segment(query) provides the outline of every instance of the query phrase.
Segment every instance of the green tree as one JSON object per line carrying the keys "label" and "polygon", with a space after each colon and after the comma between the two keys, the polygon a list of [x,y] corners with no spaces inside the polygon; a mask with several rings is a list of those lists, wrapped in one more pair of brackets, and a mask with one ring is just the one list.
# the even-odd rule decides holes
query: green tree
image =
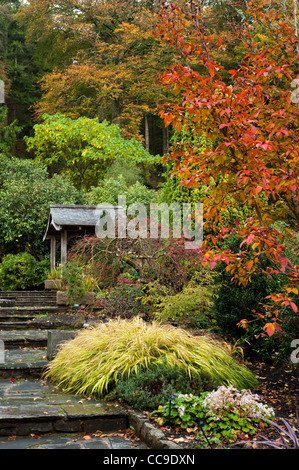
{"label": "green tree", "polygon": [[13,151],[17,155],[24,156],[25,150],[22,139],[25,133],[30,133],[32,128],[32,114],[31,107],[40,96],[40,89],[36,85],[37,82],[48,69],[43,67],[40,60],[35,55],[35,50],[34,45],[26,40],[25,35],[25,25],[21,25],[17,18],[17,14],[23,3],[19,0],[0,0],[0,62],[5,68],[5,76],[1,71],[0,65],[0,77],[5,81],[6,103],[8,110],[7,120],[9,124],[17,120],[20,126],[18,130],[18,147]]}
{"label": "green tree", "polygon": [[153,202],[157,202],[158,194],[156,190],[149,189],[138,181],[132,185],[128,186],[125,179],[121,174],[116,178],[105,178],[98,187],[93,187],[86,197],[89,204],[102,204],[106,203],[108,204],[117,205],[119,195],[126,197],[126,204],[129,205],[136,203],[141,203],[147,205]]}
{"label": "green tree", "polygon": [[0,107],[0,154],[9,155],[12,149],[15,144],[17,139],[17,135],[21,128],[18,126],[16,120],[6,126],[7,111],[7,107]]}
{"label": "green tree", "polygon": [[153,165],[160,162],[160,157],[151,156],[136,139],[125,140],[121,135],[120,128],[114,124],[110,124],[106,121],[99,123],[98,119],[90,119],[83,117],[73,120],[59,113],[53,116],[45,115],[43,123],[34,126],[35,133],[34,137],[26,138],[28,149],[34,151],[37,159],[42,161],[56,171],[61,171],[67,174],[75,186],[87,190],[93,185],[97,185],[99,180],[103,178],[109,166],[116,160],[124,161],[134,165],[138,164]]}
{"label": "green tree", "polygon": [[40,163],[16,158],[7,158],[3,156],[0,159],[0,248],[2,253],[15,253],[28,250],[35,255],[41,254],[46,250],[46,246],[41,242],[45,231],[50,204],[74,204],[82,202],[81,193],[71,185],[66,175],[55,175],[49,179],[46,167]]}

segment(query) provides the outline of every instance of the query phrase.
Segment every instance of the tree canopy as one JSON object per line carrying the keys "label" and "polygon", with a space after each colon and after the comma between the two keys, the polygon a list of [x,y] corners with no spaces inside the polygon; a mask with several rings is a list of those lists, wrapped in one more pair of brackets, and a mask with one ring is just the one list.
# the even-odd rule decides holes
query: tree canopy
{"label": "tree canopy", "polygon": [[66,175],[54,175],[50,179],[45,165],[28,160],[0,156],[0,225],[1,229],[0,242],[1,253],[21,252],[27,249],[33,254],[37,256],[45,251],[46,247],[42,241],[47,222],[50,204],[71,204],[82,203],[83,199],[81,193],[71,185]]}
{"label": "tree canopy", "polygon": [[99,179],[103,178],[108,168],[115,160],[128,162],[132,165],[140,164],[153,165],[160,162],[160,157],[150,155],[139,142],[134,139],[127,140],[122,137],[119,126],[104,121],[100,123],[97,118],[91,119],[83,117],[74,120],[59,113],[52,116],[44,114],[44,123],[34,125],[35,136],[26,138],[28,149],[33,150],[37,159],[42,161],[48,166],[53,165],[54,170],[66,173],[75,186],[87,190],[93,185],[97,185]]}
{"label": "tree canopy", "polygon": [[[204,201],[205,223],[209,230],[203,242],[203,261],[213,269],[217,262],[224,262],[233,279],[246,286],[257,269],[260,256],[265,255],[274,263],[264,271],[270,276],[287,271],[289,282],[280,295],[273,294],[274,307],[266,310],[271,320],[265,327],[270,334],[280,328],[277,305],[289,305],[297,312],[297,307],[288,295],[299,291],[295,286],[299,278],[298,268],[286,254],[284,240],[290,233],[282,233],[272,224],[281,218],[288,219],[292,226],[298,230],[299,224],[298,167],[299,144],[297,130],[298,108],[291,98],[291,85],[298,72],[299,45],[296,14],[277,2],[273,4],[251,0],[248,4],[244,21],[235,27],[235,35],[242,43],[244,53],[238,68],[229,70],[231,78],[228,83],[223,73],[223,66],[218,63],[217,58],[226,45],[222,38],[211,37],[205,27],[205,9],[192,0],[185,9],[164,2],[158,27],[160,37],[176,48],[181,61],[162,74],[162,83],[180,98],[179,103],[166,103],[160,112],[166,124],[173,124],[178,131],[184,126],[200,136],[203,132],[213,145],[201,152],[191,143],[178,143],[170,154],[169,159],[174,162],[174,173],[178,174],[182,183],[189,187],[204,184],[210,189]],[[236,220],[235,227],[221,227],[221,212],[231,204],[231,196],[254,211],[242,227]],[[241,238],[238,253],[222,249],[222,241],[233,233]],[[189,27],[187,35],[185,25]]]}

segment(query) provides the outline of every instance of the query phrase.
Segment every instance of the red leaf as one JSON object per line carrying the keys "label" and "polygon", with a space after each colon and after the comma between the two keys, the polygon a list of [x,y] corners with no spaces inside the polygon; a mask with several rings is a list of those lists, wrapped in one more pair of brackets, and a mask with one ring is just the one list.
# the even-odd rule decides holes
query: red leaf
{"label": "red leaf", "polygon": [[264,327],[264,329],[267,333],[270,338],[273,335],[275,331],[275,327],[273,323],[267,323]]}
{"label": "red leaf", "polygon": [[246,241],[247,245],[251,245],[250,244],[253,240],[255,236],[254,234],[250,234],[247,238]]}

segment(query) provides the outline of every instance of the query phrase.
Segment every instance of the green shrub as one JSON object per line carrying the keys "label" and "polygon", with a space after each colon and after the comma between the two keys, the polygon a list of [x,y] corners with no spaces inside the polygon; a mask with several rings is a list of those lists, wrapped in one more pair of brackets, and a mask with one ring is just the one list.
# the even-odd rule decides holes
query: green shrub
{"label": "green shrub", "polygon": [[47,244],[42,241],[45,231],[49,214],[49,204],[83,204],[82,194],[70,184],[67,175],[54,174],[50,179],[46,166],[29,159],[5,158],[0,157],[0,250],[6,254],[28,251],[32,254],[44,254],[47,249]]}
{"label": "green shrub", "polygon": [[207,275],[203,282],[199,281],[200,285],[196,283],[197,274],[201,273],[195,273],[193,280],[182,289],[182,291],[174,295],[167,295],[159,298],[154,315],[156,318],[162,321],[176,321],[187,326],[200,328],[203,329],[208,328],[212,325],[211,313],[213,305],[214,295],[214,289],[213,278]]}
{"label": "green shrub", "polygon": [[86,197],[88,204],[106,204],[117,205],[119,196],[126,196],[126,204],[129,205],[136,203],[141,203],[147,205],[152,202],[156,202],[157,198],[157,193],[155,190],[149,189],[143,184],[138,181],[129,185],[123,175],[119,175],[118,177],[105,178],[97,187],[92,187]]}
{"label": "green shrub", "polygon": [[127,185],[128,186],[133,185],[137,182],[144,184],[145,182],[145,178],[142,171],[138,166],[134,166],[127,162],[116,160],[112,164],[108,169],[106,174],[105,179],[117,179],[121,175],[124,179]]}
{"label": "green shrub", "polygon": [[[238,338],[245,332],[236,325],[243,319],[253,320],[253,310],[259,311],[260,303],[264,301],[266,296],[280,288],[283,284],[283,275],[279,275],[274,278],[271,278],[260,272],[253,275],[250,282],[244,287],[235,283],[231,282],[231,274],[225,270],[227,264],[223,263],[214,269],[220,274],[218,275],[219,288],[214,304],[214,318],[224,334],[233,339]],[[229,248],[234,252],[238,251],[241,240],[235,237],[230,237],[224,244],[223,249]],[[270,262],[269,260],[264,258],[260,263],[259,268],[266,269]]]}
{"label": "green shrub", "polygon": [[155,322],[151,323],[146,323],[138,317],[128,320],[116,319],[79,332],[75,339],[64,344],[54,359],[49,365],[45,376],[66,390],[72,392],[100,395],[104,395],[113,388],[121,377],[136,375],[152,366],[163,363],[168,367],[174,367],[194,378],[200,376],[208,378],[215,384],[232,384],[238,388],[249,388],[257,385],[257,381],[254,375],[246,368],[238,364],[227,352],[221,344],[207,337],[194,337],[181,328],[175,328],[169,325],[161,325]]}
{"label": "green shrub", "polygon": [[139,410],[153,410],[169,402],[169,397],[174,394],[181,393],[195,393],[197,394],[207,388],[207,383],[203,381],[202,377],[198,376],[192,379],[187,375],[183,373],[179,373],[177,368],[173,367],[171,368],[164,365],[157,365],[145,371],[141,371],[138,375],[123,379],[118,382],[113,393],[112,397],[116,397],[120,398],[130,405]]}
{"label": "green shrub", "polygon": [[87,292],[93,292],[97,285],[96,280],[90,276],[84,273],[84,266],[77,262],[73,261],[71,262],[69,261],[64,267],[61,273],[61,277],[63,285],[63,289],[66,290],[69,304],[74,304],[80,300]]}
{"label": "green shrub", "polygon": [[7,291],[22,290],[39,287],[43,284],[46,278],[46,273],[49,268],[49,262],[48,257],[41,261],[37,261],[32,255],[27,252],[22,252],[24,253],[6,255],[0,265],[0,287],[2,291],[9,290]]}
{"label": "green shrub", "polygon": [[110,291],[106,297],[104,312],[111,318],[119,317],[124,318],[130,318],[135,315],[143,316],[149,309],[142,303],[143,289],[139,281],[130,279],[124,276],[119,276],[117,285]]}
{"label": "green shrub", "polygon": [[[292,340],[298,337],[299,325],[297,316],[293,311],[291,307],[286,307],[281,315],[281,320],[282,334],[275,333],[271,338],[267,335],[261,336],[264,326],[268,321],[268,317],[262,318],[254,314],[254,311],[261,312],[261,304],[272,302],[265,298],[273,292],[280,292],[283,285],[287,283],[287,276],[282,273],[270,277],[260,271],[267,269],[271,262],[265,256],[260,258],[259,267],[260,272],[256,273],[251,277],[251,282],[245,287],[231,282],[231,274],[225,271],[226,265],[223,263],[215,268],[219,275],[217,279],[219,283],[219,288],[214,303],[213,312],[213,316],[220,330],[219,332],[230,340],[235,341],[239,338],[239,344],[245,351],[247,355],[254,357],[260,360],[268,360],[273,359],[273,355],[278,353],[281,360],[291,353],[290,344]],[[235,237],[231,237],[226,240],[223,249],[228,248],[235,252],[239,249],[240,239]],[[246,329],[238,327],[238,323],[243,319],[248,320],[248,326]],[[294,294],[294,303],[297,303],[298,295]]]}

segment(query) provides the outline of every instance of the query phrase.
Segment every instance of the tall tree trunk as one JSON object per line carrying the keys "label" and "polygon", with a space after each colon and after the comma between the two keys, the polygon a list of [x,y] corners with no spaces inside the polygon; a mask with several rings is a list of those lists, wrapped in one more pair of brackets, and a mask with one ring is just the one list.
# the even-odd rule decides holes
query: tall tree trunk
{"label": "tall tree trunk", "polygon": [[147,151],[149,152],[149,130],[148,117],[149,116],[145,115],[145,146]]}
{"label": "tall tree trunk", "polygon": [[169,149],[169,127],[163,127],[163,153],[164,155],[168,153]]}

